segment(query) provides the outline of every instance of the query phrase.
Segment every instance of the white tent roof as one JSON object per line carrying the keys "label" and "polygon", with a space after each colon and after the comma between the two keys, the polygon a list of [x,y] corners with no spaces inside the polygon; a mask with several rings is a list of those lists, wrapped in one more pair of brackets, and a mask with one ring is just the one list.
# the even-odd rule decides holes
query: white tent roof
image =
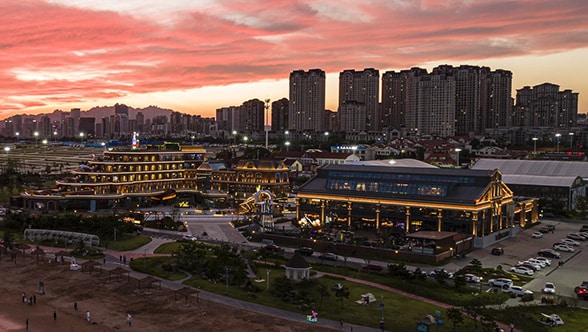
{"label": "white tent roof", "polygon": [[472,168],[473,169],[491,170],[498,169],[504,174],[530,175],[545,176],[562,176],[575,177],[579,176],[585,179],[588,179],[588,162],[580,161],[565,161],[543,160],[526,160],[504,159],[479,159]]}

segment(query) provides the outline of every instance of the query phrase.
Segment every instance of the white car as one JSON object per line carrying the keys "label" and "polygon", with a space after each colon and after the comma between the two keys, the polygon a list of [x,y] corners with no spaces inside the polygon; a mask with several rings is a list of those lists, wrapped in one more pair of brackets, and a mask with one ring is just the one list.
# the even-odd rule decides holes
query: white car
{"label": "white car", "polygon": [[473,274],[464,274],[464,275],[466,282],[473,283],[479,283],[484,279],[481,277],[477,276]]}
{"label": "white car", "polygon": [[568,238],[564,238],[559,241],[561,243],[572,246],[579,246],[580,244],[580,243],[572,239]]}
{"label": "white car", "polygon": [[182,239],[186,241],[197,241],[197,238],[191,235],[187,235],[187,234],[182,236]]}
{"label": "white car", "polygon": [[547,266],[546,262],[542,260],[538,260],[534,258],[530,258],[526,261],[528,262],[539,265],[543,268],[545,268]]}
{"label": "white car", "polygon": [[539,232],[535,232],[533,233],[532,234],[532,238],[537,238],[535,239],[541,238],[543,237],[543,233]]}
{"label": "white car", "polygon": [[555,251],[556,250],[567,252],[574,252],[575,250],[571,246],[564,244],[555,244],[554,247]]}
{"label": "white car", "polygon": [[511,279],[503,278],[498,278],[494,279],[490,279],[488,282],[489,287],[496,287],[507,288],[513,285],[513,281]]}
{"label": "white car", "polygon": [[550,282],[546,282],[542,291],[543,293],[548,294],[555,294],[556,290],[554,283]]}
{"label": "white car", "polygon": [[504,291],[510,293],[517,295],[515,296],[522,296],[528,294],[533,294],[533,292],[524,288],[520,286],[510,286],[509,288]]}
{"label": "white car", "polygon": [[551,266],[552,262],[550,259],[543,257],[540,256],[538,257],[533,258],[538,261],[543,261],[546,265],[547,266]]}
{"label": "white car", "polygon": [[531,276],[535,273],[534,272],[532,269],[522,266],[514,266],[509,269],[509,271],[514,273],[519,274]]}
{"label": "white car", "polygon": [[542,269],[542,266],[536,263],[535,263],[528,261],[519,261],[517,265],[518,266],[524,266],[529,268],[535,271],[538,271]]}
{"label": "white car", "polygon": [[567,236],[567,238],[574,240],[580,241],[584,241],[587,239],[584,236],[578,233],[569,233]]}

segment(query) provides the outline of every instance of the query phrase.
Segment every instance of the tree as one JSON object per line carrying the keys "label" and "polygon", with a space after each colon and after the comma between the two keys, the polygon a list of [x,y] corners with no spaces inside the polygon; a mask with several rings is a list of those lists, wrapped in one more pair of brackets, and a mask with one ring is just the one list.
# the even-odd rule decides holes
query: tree
{"label": "tree", "polygon": [[463,289],[466,285],[467,284],[465,276],[462,274],[458,274],[454,276],[454,285],[456,289]]}
{"label": "tree", "polygon": [[350,294],[349,290],[347,286],[342,286],[344,287],[337,288],[335,291],[335,295],[337,299],[338,302],[339,300],[341,304],[341,308],[343,308],[343,305],[344,299],[348,299],[350,295]]}
{"label": "tree", "polygon": [[464,319],[463,314],[460,309],[454,307],[452,308],[447,309],[446,314],[448,319],[452,322],[453,326],[453,331],[455,332],[457,328],[457,326],[464,323]]}

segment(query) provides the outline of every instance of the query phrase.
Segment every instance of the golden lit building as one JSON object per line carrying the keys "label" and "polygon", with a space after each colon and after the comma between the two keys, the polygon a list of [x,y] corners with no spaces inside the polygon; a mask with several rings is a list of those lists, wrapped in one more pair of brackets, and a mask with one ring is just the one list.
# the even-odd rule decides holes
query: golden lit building
{"label": "golden lit building", "polygon": [[467,234],[473,237],[474,246],[483,247],[504,237],[512,236],[511,230],[519,223],[515,219],[515,203],[512,192],[503,181],[501,171],[495,170],[444,169],[416,165],[405,167],[362,164],[344,164],[342,165],[329,165],[319,168],[317,175],[299,189],[297,200],[297,221],[302,218],[323,224],[334,223],[349,229],[378,229],[382,227],[397,227],[407,234],[419,231],[452,232]]}
{"label": "golden lit building", "polygon": [[102,156],[96,156],[86,164],[82,164],[78,170],[72,172],[72,176],[56,182],[58,189],[51,190],[28,191],[22,194],[24,208],[41,210],[82,209],[92,210],[108,208],[118,205],[129,207],[139,204],[147,199],[158,200],[163,200],[171,198],[180,193],[198,193],[196,170],[206,159],[206,150],[198,146],[182,146],[178,143],[165,143],[160,145],[131,148],[117,148],[105,150]]}

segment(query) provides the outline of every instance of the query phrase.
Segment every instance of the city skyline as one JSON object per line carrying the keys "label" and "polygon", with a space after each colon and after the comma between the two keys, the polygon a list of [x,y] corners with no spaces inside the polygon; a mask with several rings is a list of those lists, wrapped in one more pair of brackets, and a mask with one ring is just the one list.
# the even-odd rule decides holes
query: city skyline
{"label": "city skyline", "polygon": [[320,69],[326,71],[326,109],[338,110],[339,72],[350,69],[376,68],[381,72],[419,67],[430,69],[441,64],[485,66],[513,71],[513,99],[515,90],[548,82],[580,93],[578,113],[588,112],[588,101],[581,97],[588,92],[588,84],[585,79],[588,69],[583,60],[588,57],[588,4],[581,1],[548,2],[544,1],[509,2],[457,1],[374,1],[364,4],[347,1],[271,1],[229,2],[176,0],[163,4],[154,0],[120,2],[116,1],[32,0],[0,4],[3,26],[0,30],[3,48],[0,72],[4,82],[0,85],[0,119],[17,114],[33,114],[122,103],[139,107],[154,105],[186,113],[214,117],[216,108],[236,105],[253,98],[277,100],[288,96],[288,75],[295,70]]}

